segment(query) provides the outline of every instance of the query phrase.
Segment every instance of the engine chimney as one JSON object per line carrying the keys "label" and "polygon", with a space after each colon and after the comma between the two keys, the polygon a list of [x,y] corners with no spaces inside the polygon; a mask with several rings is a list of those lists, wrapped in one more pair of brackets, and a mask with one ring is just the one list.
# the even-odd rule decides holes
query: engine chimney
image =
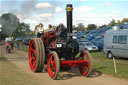
{"label": "engine chimney", "polygon": [[72,4],[67,4],[66,10],[67,12],[67,24],[68,36],[70,36],[71,39],[72,37],[71,35],[72,31],[72,13],[73,7],[72,9]]}

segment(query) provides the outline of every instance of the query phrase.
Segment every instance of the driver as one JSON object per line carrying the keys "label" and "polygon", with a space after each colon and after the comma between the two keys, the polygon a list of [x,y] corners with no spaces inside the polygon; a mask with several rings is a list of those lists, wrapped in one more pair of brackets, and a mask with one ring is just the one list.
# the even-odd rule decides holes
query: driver
{"label": "driver", "polygon": [[49,24],[48,27],[48,32],[53,31],[55,31],[55,29],[53,28],[51,24]]}

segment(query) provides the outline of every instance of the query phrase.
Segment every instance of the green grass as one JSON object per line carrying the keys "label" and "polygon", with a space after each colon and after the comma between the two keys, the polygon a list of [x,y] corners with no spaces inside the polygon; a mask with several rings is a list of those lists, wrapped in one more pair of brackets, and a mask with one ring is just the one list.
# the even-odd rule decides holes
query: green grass
{"label": "green grass", "polygon": [[103,73],[111,75],[117,77],[128,79],[128,59],[116,59],[117,69],[117,73],[115,73],[113,64],[113,60],[111,59],[106,58],[106,56],[102,53],[104,52],[92,52],[94,53],[90,53],[92,54],[93,62],[93,69],[94,69]]}
{"label": "green grass", "polygon": [[26,73],[22,71],[14,64],[9,61],[3,57],[0,57],[0,85],[43,85],[41,84],[45,85],[43,81],[34,77],[33,76]]}

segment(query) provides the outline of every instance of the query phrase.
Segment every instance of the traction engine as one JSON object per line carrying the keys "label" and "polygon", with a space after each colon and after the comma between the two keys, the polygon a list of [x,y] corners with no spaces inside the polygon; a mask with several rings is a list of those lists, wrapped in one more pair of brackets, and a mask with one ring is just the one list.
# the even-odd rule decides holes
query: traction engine
{"label": "traction engine", "polygon": [[49,75],[52,79],[57,79],[57,77],[59,74],[60,70],[66,67],[66,68],[71,69],[73,66],[78,67],[79,70],[81,75],[85,76],[89,76],[90,73],[92,69],[92,62],[90,53],[87,51],[79,51],[79,47],[78,43],[74,40],[72,38],[73,34],[72,33],[72,11],[73,9],[71,4],[67,4],[66,10],[67,16],[67,30],[63,25],[59,25],[56,30],[57,31],[53,31],[47,32],[42,34],[41,38],[35,38],[31,39],[30,43],[29,44],[29,49],[28,53],[29,61],[29,65],[32,71],[35,72],[41,72],[45,69],[44,66],[47,66],[47,71]]}

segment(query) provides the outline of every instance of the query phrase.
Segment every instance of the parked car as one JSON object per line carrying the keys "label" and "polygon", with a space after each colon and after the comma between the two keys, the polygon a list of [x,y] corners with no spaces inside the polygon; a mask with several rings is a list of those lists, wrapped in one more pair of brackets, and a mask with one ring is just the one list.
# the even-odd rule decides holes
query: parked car
{"label": "parked car", "polygon": [[14,40],[17,41],[22,41],[25,36],[20,36],[22,37],[18,37]]}
{"label": "parked car", "polygon": [[89,42],[89,40],[85,38],[78,38],[77,41],[80,42]]}
{"label": "parked car", "polygon": [[123,24],[119,25],[120,29],[128,29],[128,24],[126,23],[127,24]]}
{"label": "parked car", "polygon": [[92,43],[97,46],[99,51],[103,50],[103,44],[104,38],[98,38],[91,40]]}
{"label": "parked car", "polygon": [[114,27],[114,30],[110,30],[106,31],[105,35],[104,36],[104,52],[107,56],[108,58],[119,57],[124,57],[128,58],[128,29],[122,29],[124,30],[119,29],[115,29]]}
{"label": "parked car", "polygon": [[91,30],[86,36],[88,40],[91,40],[95,38],[95,36],[99,35],[98,34],[98,31],[96,30]]}
{"label": "parked car", "polygon": [[79,42],[79,47],[80,51],[88,50],[89,51],[98,51],[98,47],[93,44],[92,42],[88,41],[84,42]]}

